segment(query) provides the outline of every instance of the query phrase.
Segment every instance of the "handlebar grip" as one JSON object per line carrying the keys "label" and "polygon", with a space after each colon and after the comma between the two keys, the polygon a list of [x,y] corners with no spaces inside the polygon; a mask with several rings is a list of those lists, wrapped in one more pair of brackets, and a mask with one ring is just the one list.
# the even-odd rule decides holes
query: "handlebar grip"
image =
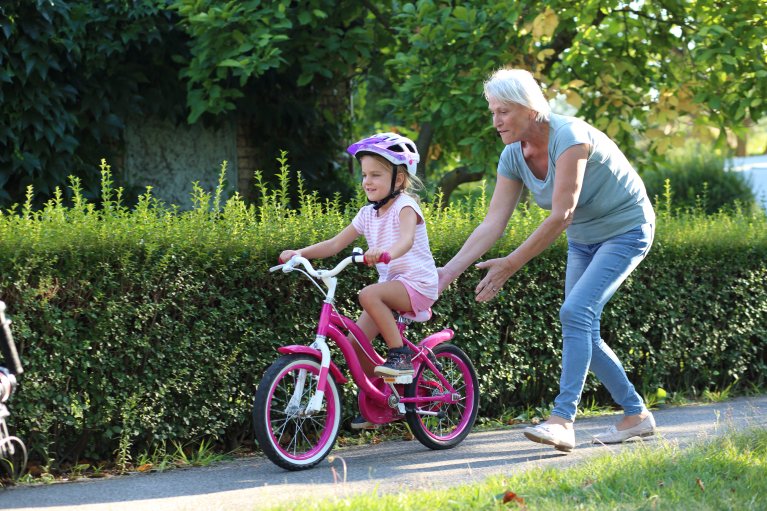
{"label": "handlebar grip", "polygon": [[[380,256],[378,262],[378,263],[387,264],[391,261],[391,257],[389,253],[387,252],[383,252]],[[367,263],[367,258],[363,256],[363,261],[366,265]]]}
{"label": "handlebar grip", "polygon": [[3,322],[0,326],[0,351],[2,351],[4,362],[12,374],[19,376],[23,373],[23,368],[14,343],[10,328],[10,322],[2,315]]}

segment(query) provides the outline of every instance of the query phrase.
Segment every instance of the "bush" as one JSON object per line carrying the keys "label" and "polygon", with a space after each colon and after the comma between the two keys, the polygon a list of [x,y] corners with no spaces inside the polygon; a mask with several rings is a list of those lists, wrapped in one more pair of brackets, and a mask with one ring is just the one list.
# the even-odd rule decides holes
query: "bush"
{"label": "bush", "polygon": [[[37,458],[61,460],[109,458],[119,447],[134,453],[168,441],[213,437],[232,447],[250,435],[250,403],[263,370],[276,358],[279,345],[312,340],[320,298],[307,280],[266,272],[283,248],[307,245],[334,234],[349,222],[360,204],[321,200],[299,187],[300,208],[288,208],[288,169],[283,159],[282,186],[275,190],[261,189],[261,203],[247,206],[237,195],[222,203],[219,189],[212,194],[195,187],[193,211],[181,212],[157,202],[147,191],[131,211],[122,205],[120,190],[113,190],[108,166],[102,167],[102,198],[99,209],[84,199],[77,180],[71,181],[72,204],[64,205],[61,192],[37,212],[29,202],[0,216],[0,296],[7,302],[26,371],[11,405],[14,424]],[[655,249],[604,310],[603,333],[641,391],[661,386],[670,391],[701,392],[744,380],[762,386],[767,369],[767,223],[764,216],[674,213],[669,206],[660,213]],[[481,274],[472,268],[438,300],[433,321],[412,328],[411,339],[447,326],[457,331],[455,342],[469,353],[479,371],[482,396],[480,413],[491,416],[500,409],[550,401],[556,394],[560,363],[559,309],[563,290],[566,245],[563,238],[512,279],[494,303],[476,304],[473,289]],[[423,204],[436,261],[443,265],[459,248],[487,210],[484,195],[475,201],[456,203],[444,210]],[[522,242],[546,215],[532,207],[515,213],[506,235],[489,256],[506,253]],[[340,281],[338,307],[353,317],[357,315],[356,290],[375,279],[375,271],[356,267]],[[610,400],[591,378],[585,391],[605,403]],[[353,413],[353,399],[348,399],[346,414]]]}
{"label": "bush", "polygon": [[711,151],[698,146],[693,150],[689,150],[669,159],[667,164],[646,172],[642,175],[649,196],[656,199],[665,195],[667,181],[670,182],[670,191],[675,207],[689,211],[702,211],[710,215],[724,209],[730,211],[739,208],[750,210],[757,209],[757,204],[749,184],[741,173],[726,171],[725,160]]}

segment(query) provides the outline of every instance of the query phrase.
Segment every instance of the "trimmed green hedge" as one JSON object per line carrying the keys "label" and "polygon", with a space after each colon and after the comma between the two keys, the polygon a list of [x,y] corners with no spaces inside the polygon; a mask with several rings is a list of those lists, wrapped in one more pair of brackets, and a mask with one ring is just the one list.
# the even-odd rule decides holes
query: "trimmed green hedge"
{"label": "trimmed green hedge", "polygon": [[[247,207],[238,196],[226,201],[196,189],[194,210],[182,213],[158,203],[148,192],[131,211],[120,204],[120,192],[112,190],[108,166],[103,168],[102,204],[86,203],[76,180],[72,185],[73,204],[55,199],[36,212],[27,204],[0,216],[0,296],[6,301],[26,371],[11,404],[13,426],[38,458],[60,461],[110,458],[118,448],[135,453],[163,442],[213,436],[233,447],[250,435],[250,407],[256,384],[282,344],[311,341],[321,296],[301,276],[267,273],[280,250],[324,239],[344,227],[359,206],[320,201],[300,190],[301,204],[296,211],[287,206],[287,167],[280,190],[262,190],[262,203]],[[764,386],[767,369],[767,222],[763,216],[679,216],[663,211],[653,251],[604,310],[603,336],[620,356],[640,392],[657,388],[687,392],[726,387],[737,380]],[[455,342],[469,352],[479,372],[482,392],[481,413],[492,417],[500,409],[548,402],[555,396],[559,378],[560,336],[558,312],[562,296],[566,246],[562,239],[508,282],[497,301],[477,305],[472,291],[481,274],[469,270],[435,305],[433,321],[413,328],[411,337],[447,326],[457,331]],[[435,256],[441,265],[453,255],[484,214],[485,199],[454,205],[444,211],[424,204]],[[495,253],[505,253],[520,243],[543,218],[544,212],[534,208],[517,213]],[[340,309],[356,316],[355,291],[376,278],[373,270],[363,267],[347,269],[339,285]],[[586,395],[608,403],[606,393],[590,378]],[[354,394],[347,394],[346,416],[355,412]]]}

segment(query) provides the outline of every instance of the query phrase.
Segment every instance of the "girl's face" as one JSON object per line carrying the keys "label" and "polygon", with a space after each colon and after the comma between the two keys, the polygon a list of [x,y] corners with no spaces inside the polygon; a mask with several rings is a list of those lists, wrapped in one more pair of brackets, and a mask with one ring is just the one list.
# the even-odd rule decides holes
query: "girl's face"
{"label": "girl's face", "polygon": [[[376,158],[368,155],[363,155],[360,160],[362,172],[362,187],[369,201],[379,201],[388,196],[391,191],[392,167],[383,163]],[[403,177],[398,175],[395,188],[401,187]]]}
{"label": "girl's face", "polygon": [[492,116],[492,122],[494,127],[500,136],[504,144],[508,145],[512,143],[523,139],[532,124],[535,117],[535,112],[528,108],[516,103],[511,103],[503,102],[491,97],[488,101],[489,108]]}

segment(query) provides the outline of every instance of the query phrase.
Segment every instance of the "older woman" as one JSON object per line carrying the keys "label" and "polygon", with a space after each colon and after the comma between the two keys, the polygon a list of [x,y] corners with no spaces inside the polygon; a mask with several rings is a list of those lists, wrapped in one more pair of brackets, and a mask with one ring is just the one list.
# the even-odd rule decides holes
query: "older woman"
{"label": "older woman", "polygon": [[507,280],[528,262],[552,244],[563,232],[567,232],[568,250],[564,302],[560,310],[563,338],[560,390],[550,417],[545,423],[524,429],[525,436],[532,441],[552,445],[558,450],[569,453],[575,446],[573,425],[587,373],[593,371],[624,411],[623,419],[593,440],[602,443],[619,443],[636,436],[648,436],[655,432],[655,421],[629,380],[621,363],[600,337],[600,316],[605,305],[625,279],[647,254],[653,241],[655,216],[642,181],[615,143],[603,133],[582,120],[552,113],[540,87],[528,71],[503,69],[493,74],[483,87],[494,125],[505,146],[498,164],[496,186],[485,218],[469,237],[459,252],[440,270],[440,292],[494,245],[502,234],[526,186],[539,206],[552,212],[525,241],[507,256],[480,262],[475,266],[488,272],[475,288],[477,302],[492,300]]}

